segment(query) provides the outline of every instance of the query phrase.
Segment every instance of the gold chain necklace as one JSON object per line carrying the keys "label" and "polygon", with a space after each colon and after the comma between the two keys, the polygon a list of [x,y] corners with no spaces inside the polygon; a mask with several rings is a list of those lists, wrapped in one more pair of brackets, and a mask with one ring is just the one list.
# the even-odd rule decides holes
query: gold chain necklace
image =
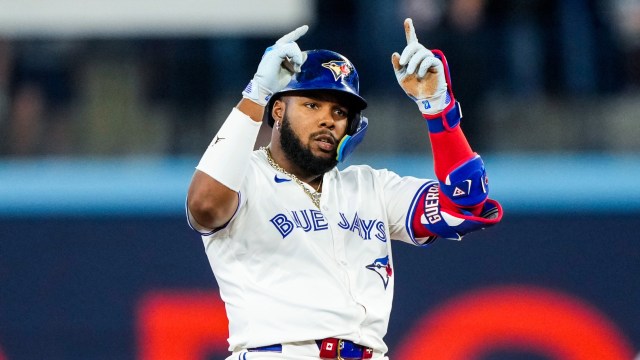
{"label": "gold chain necklace", "polygon": [[312,201],[317,208],[320,209],[320,203],[321,193],[319,190],[322,184],[323,177],[320,182],[315,192],[312,192],[299,178],[285,170],[275,162],[271,155],[270,149],[266,147],[261,147],[260,150],[263,150],[266,154],[269,165],[278,171],[286,175],[292,179],[300,186]]}

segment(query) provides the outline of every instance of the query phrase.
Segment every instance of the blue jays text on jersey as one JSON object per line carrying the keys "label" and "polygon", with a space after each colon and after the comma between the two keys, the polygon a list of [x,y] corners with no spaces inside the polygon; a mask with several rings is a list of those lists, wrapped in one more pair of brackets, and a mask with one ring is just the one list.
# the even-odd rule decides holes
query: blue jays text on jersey
{"label": "blue jays text on jersey", "polygon": [[[289,216],[283,213],[278,213],[269,220],[276,228],[282,236],[283,240],[295,230],[298,229],[305,232],[314,231],[322,231],[328,229],[328,223],[321,211],[312,209],[306,209],[291,211]],[[353,216],[347,217],[344,213],[340,212],[341,221],[336,225],[343,229],[354,233],[364,240],[376,239],[384,242],[388,241],[383,221],[376,219],[361,219],[356,211]]]}

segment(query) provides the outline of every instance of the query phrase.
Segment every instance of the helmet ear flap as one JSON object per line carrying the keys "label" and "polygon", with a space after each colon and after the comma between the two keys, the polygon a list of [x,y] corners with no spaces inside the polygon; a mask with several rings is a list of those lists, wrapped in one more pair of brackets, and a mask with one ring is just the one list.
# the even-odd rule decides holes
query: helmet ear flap
{"label": "helmet ear flap", "polygon": [[349,154],[353,152],[359,143],[363,140],[365,135],[368,128],[368,119],[358,113],[358,121],[352,122],[357,125],[356,131],[352,134],[348,134],[343,137],[338,145],[336,160],[341,163]]}
{"label": "helmet ear flap", "polygon": [[349,119],[349,122],[347,132],[348,135],[353,135],[357,132],[358,128],[360,125],[361,117],[361,113],[357,112],[354,116]]}

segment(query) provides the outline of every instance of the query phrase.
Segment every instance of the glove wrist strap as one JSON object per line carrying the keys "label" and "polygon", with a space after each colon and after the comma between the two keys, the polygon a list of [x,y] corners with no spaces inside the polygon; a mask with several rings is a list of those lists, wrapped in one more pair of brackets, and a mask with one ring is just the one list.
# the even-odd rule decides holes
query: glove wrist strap
{"label": "glove wrist strap", "polygon": [[269,90],[260,85],[255,79],[252,79],[245,88],[242,93],[243,97],[252,101],[264,107],[266,106],[273,93]]}
{"label": "glove wrist strap", "polygon": [[445,131],[451,131],[457,126],[458,126],[462,117],[461,107],[458,101],[452,101],[442,112],[433,115],[423,114],[423,118],[427,119],[427,125],[430,133],[437,133]]}

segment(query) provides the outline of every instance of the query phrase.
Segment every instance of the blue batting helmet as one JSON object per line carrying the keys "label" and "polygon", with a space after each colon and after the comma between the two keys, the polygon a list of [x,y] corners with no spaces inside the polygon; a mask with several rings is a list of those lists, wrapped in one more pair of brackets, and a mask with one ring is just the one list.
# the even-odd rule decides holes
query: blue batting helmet
{"label": "blue batting helmet", "polygon": [[350,116],[347,134],[342,140],[338,148],[337,160],[341,161],[348,155],[363,138],[368,124],[367,119],[361,115],[361,111],[367,107],[367,103],[359,94],[359,79],[357,71],[351,62],[341,54],[327,50],[311,50],[303,52],[308,55],[299,72],[295,73],[289,83],[281,90],[273,94],[266,107],[266,119],[270,127],[274,125],[272,111],[275,100],[286,94],[301,91],[330,91],[345,95],[350,104]]}

